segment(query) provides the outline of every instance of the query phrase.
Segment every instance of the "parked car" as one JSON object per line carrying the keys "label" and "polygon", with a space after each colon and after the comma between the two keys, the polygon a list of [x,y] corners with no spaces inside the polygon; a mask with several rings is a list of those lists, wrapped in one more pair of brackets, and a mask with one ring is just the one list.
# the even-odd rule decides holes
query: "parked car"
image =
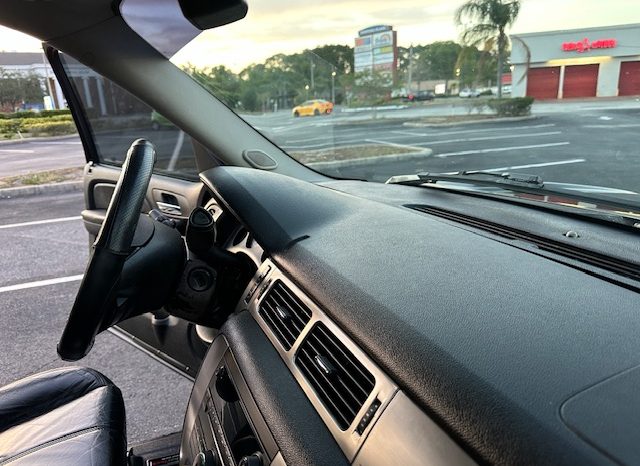
{"label": "parked car", "polygon": [[317,116],[332,113],[334,107],[333,103],[326,100],[320,99],[315,99],[306,101],[292,109],[292,114],[294,117],[307,116]]}
{"label": "parked car", "polygon": [[420,101],[431,101],[435,99],[435,94],[431,91],[419,91],[416,93],[409,93],[405,100],[409,102]]}
{"label": "parked car", "polygon": [[459,94],[459,97],[464,98],[475,98],[479,97],[481,93],[479,90],[475,89],[466,88],[462,90],[461,90]]}

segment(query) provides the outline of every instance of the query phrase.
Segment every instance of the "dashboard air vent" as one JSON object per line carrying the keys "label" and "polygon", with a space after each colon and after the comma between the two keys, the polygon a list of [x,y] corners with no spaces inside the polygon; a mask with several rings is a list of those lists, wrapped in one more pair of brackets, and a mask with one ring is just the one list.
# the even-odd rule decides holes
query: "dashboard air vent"
{"label": "dashboard air vent", "polygon": [[614,258],[577,246],[573,246],[564,241],[555,240],[533,234],[529,232],[491,222],[467,215],[431,206],[408,205],[408,207],[418,211],[475,228],[512,240],[519,240],[527,242],[540,250],[560,255],[573,260],[577,260],[592,266],[598,267],[634,280],[640,280],[640,268],[638,264],[619,258]]}
{"label": "dashboard air vent", "polygon": [[351,352],[322,323],[318,323],[311,330],[299,348],[295,360],[296,365],[304,375],[336,422],[341,430],[346,430],[352,422],[374,388],[375,378]]}
{"label": "dashboard air vent", "polygon": [[267,294],[260,305],[259,313],[281,343],[285,350],[289,350],[301,333],[306,324],[310,321],[311,316],[311,312],[281,281],[277,281],[272,287]]}

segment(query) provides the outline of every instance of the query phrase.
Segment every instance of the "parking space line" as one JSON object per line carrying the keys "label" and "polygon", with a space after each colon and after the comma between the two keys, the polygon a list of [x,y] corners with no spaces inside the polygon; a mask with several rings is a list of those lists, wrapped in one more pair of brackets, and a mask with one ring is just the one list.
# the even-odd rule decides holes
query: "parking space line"
{"label": "parking space line", "polygon": [[419,146],[426,145],[446,144],[464,142],[490,141],[492,140],[515,139],[531,137],[539,137],[546,136],[559,135],[563,133],[560,131],[551,131],[553,132],[535,133],[530,133],[518,134],[499,136],[488,136],[473,138],[465,138],[444,140],[415,143]]}
{"label": "parking space line", "polygon": [[31,141],[28,143],[36,145],[47,145],[45,146],[52,145],[79,145],[83,144],[79,141]]}
{"label": "parking space line", "polygon": [[40,287],[53,285],[72,282],[79,281],[83,279],[83,275],[75,275],[73,276],[61,277],[57,278],[37,281],[24,283],[13,285],[8,286],[0,287],[0,293],[4,293],[14,291]]}
{"label": "parking space line", "polygon": [[535,168],[553,166],[572,164],[581,163],[586,162],[586,159],[572,159],[560,161],[532,164],[512,166],[503,167],[490,169],[483,169],[480,171],[489,172],[502,172],[510,170],[515,170],[531,168]]}
{"label": "parking space line", "polygon": [[35,152],[34,150],[22,149],[0,149],[0,152],[5,153],[18,153],[31,154]]}
{"label": "parking space line", "polygon": [[434,156],[439,158],[443,158],[455,156],[482,154],[499,152],[503,152],[515,150],[523,150],[541,148],[545,148],[569,145],[571,142],[560,142],[556,143],[552,143],[535,145],[519,146],[507,147],[484,149],[473,150],[436,154]]}
{"label": "parking space line", "polygon": [[82,219],[82,216],[75,216],[71,217],[66,217],[58,218],[43,220],[32,221],[28,222],[16,223],[12,224],[0,225],[0,229],[6,229],[23,227],[37,225],[56,223],[63,222],[73,221]]}
{"label": "parking space line", "polygon": [[539,125],[531,125],[515,127],[484,128],[480,129],[474,129],[454,131],[425,133],[424,132],[418,133],[406,131],[393,131],[391,133],[400,134],[406,137],[407,135],[419,137],[438,136],[443,136],[460,134],[471,133],[476,133],[498,131],[509,131],[531,129],[538,129],[542,128],[555,127],[555,124],[541,124]]}
{"label": "parking space line", "polygon": [[405,144],[401,144],[390,142],[374,139],[367,139],[364,141],[377,144],[407,149],[414,150],[422,151],[425,150],[421,147],[414,146]]}

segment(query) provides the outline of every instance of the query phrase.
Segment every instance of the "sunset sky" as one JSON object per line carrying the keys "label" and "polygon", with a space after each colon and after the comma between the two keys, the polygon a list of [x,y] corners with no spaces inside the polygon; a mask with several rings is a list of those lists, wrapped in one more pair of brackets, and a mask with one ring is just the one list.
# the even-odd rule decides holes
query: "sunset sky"
{"label": "sunset sky", "polygon": [[[181,64],[189,62],[198,66],[225,64],[236,72],[251,63],[259,62],[277,53],[291,53],[325,44],[352,44],[358,30],[374,24],[391,24],[398,32],[399,45],[424,44],[439,40],[457,39],[459,32],[453,24],[454,11],[463,1],[443,0],[248,0],[249,12],[248,17],[237,23],[203,33],[174,57],[174,61]],[[518,33],[640,23],[640,9],[636,0],[524,0],[520,16],[511,32]],[[8,51],[41,51],[38,41],[5,28],[0,28],[0,49]]]}

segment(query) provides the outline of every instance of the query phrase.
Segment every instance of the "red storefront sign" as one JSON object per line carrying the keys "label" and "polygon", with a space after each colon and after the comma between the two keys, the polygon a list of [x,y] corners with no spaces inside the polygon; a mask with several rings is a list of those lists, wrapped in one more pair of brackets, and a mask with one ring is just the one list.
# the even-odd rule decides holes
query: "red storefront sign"
{"label": "red storefront sign", "polygon": [[603,39],[594,41],[590,41],[590,40],[586,38],[582,40],[577,42],[566,42],[562,44],[562,50],[565,52],[572,52],[583,53],[587,52],[591,50],[600,49],[609,49],[617,47],[617,39]]}

